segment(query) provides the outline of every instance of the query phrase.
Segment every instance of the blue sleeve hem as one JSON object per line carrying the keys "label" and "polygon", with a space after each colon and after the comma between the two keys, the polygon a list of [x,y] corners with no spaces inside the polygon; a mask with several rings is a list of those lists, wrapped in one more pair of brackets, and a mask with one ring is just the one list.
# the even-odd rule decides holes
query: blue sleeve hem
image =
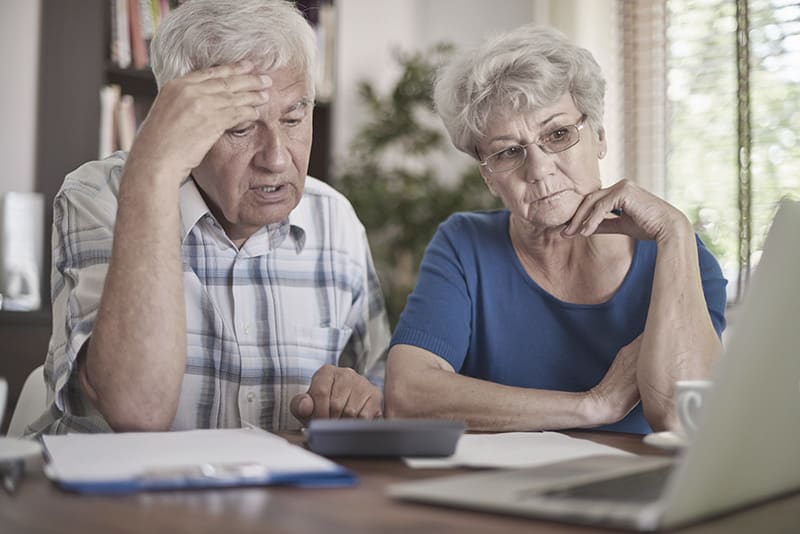
{"label": "blue sleeve hem", "polygon": [[[433,353],[446,360],[452,365],[456,361],[461,360],[463,355],[457,355],[455,349],[445,341],[424,331],[406,327],[395,331],[391,341],[390,347],[399,344],[405,344],[418,347]],[[459,371],[459,369],[454,370]]]}

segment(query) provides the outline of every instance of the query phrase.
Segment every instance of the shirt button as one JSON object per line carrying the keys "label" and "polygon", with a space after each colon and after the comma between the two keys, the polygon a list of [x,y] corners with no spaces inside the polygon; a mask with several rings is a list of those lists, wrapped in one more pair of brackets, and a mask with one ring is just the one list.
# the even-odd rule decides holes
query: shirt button
{"label": "shirt button", "polygon": [[249,334],[250,328],[249,322],[244,325],[244,332],[245,334]]}
{"label": "shirt button", "polygon": [[247,401],[251,403],[255,401],[256,399],[256,394],[253,392],[248,392],[246,396]]}

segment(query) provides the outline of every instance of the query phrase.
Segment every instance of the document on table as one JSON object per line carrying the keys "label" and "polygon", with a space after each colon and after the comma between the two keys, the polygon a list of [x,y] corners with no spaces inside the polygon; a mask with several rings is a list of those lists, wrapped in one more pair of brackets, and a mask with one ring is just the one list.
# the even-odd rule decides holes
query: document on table
{"label": "document on table", "polygon": [[278,436],[256,428],[216,429],[168,432],[46,435],[43,442],[49,461],[45,468],[46,474],[64,489],[85,493],[118,493],[144,490],[254,485],[335,486],[352,485],[357,481],[353,473],[323,457],[315,454]]}
{"label": "document on table", "polygon": [[631,453],[587,440],[575,438],[556,432],[513,432],[489,434],[463,434],[459,440],[454,455],[444,458],[405,458],[406,465],[415,468],[436,468],[459,467],[492,468],[513,468],[530,467],[598,454],[611,454],[630,455]]}

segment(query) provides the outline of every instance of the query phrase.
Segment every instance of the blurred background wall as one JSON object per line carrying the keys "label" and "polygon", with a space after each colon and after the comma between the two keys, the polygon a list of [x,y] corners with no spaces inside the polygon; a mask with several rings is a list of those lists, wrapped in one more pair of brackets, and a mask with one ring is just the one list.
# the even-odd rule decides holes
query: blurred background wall
{"label": "blurred background wall", "polygon": [[0,90],[0,193],[8,191],[30,192],[34,187],[34,158],[36,129],[37,79],[39,60],[39,30],[40,0],[1,0],[0,5],[0,69],[3,73]]}
{"label": "blurred background wall", "polygon": [[[555,26],[594,52],[608,76],[616,70],[615,30],[613,0],[503,0],[499,2],[474,0],[336,0],[338,21],[336,63],[336,83],[334,109],[332,150],[335,162],[346,156],[353,134],[363,121],[363,110],[359,107],[355,87],[359,81],[371,81],[379,88],[388,88],[398,73],[398,65],[392,58],[393,50],[415,51],[424,49],[438,42],[450,42],[458,48],[473,46],[488,35],[534,21]],[[0,64],[4,74],[0,89],[0,192],[34,190],[35,155],[41,2],[59,0],[1,0],[0,5]],[[614,130],[614,111],[618,99],[613,93],[614,83],[609,83],[608,129]],[[612,157],[606,160],[610,169],[617,166]]]}

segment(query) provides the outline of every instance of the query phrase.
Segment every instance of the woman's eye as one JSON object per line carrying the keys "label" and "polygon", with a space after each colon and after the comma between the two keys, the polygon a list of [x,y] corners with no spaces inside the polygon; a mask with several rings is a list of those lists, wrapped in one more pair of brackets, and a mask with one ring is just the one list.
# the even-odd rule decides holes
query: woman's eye
{"label": "woman's eye", "polygon": [[546,139],[551,142],[557,142],[563,140],[563,138],[567,137],[569,133],[566,128],[560,128],[551,132],[547,135]]}
{"label": "woman's eye", "polygon": [[497,155],[498,158],[507,159],[512,159],[517,157],[523,152],[523,148],[519,145],[515,145],[504,150]]}

